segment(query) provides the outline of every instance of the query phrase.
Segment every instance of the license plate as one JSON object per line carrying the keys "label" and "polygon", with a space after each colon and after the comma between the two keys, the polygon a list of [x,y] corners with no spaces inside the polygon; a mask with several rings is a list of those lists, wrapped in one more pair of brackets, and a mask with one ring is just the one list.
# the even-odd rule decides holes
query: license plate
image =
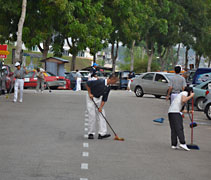
{"label": "license plate", "polygon": [[24,82],[30,82],[30,78],[24,78]]}

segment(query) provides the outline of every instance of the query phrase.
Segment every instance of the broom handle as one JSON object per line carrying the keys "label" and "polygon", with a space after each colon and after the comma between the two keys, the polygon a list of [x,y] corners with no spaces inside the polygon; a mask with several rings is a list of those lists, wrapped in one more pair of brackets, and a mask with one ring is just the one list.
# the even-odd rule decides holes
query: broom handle
{"label": "broom handle", "polygon": [[[107,124],[108,124],[115,136],[117,136],[117,135],[114,130],[111,126],[109,122],[108,122],[106,118],[103,114],[104,113],[100,112],[103,117],[105,120]],[[99,109],[99,108],[94,100],[92,98],[92,100],[95,105],[97,109]],[[100,111],[98,111],[98,112],[99,112]]]}
{"label": "broom handle", "polygon": [[192,122],[191,135],[191,144],[193,144],[193,117],[194,103],[194,99],[192,97]]}

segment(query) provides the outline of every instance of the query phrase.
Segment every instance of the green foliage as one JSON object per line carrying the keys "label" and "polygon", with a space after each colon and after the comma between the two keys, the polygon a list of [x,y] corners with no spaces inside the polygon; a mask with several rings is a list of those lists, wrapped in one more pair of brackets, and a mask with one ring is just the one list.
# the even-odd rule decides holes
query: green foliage
{"label": "green foliage", "polygon": [[[134,56],[134,72],[139,73],[147,72],[148,58],[146,54],[142,60],[142,52],[141,47],[136,47],[134,53],[135,51]],[[125,53],[125,56],[124,63],[120,63],[119,65],[121,70],[130,70],[130,51],[128,48]],[[152,64],[152,71],[159,71],[160,69],[160,67],[157,61],[156,62],[155,58]]]}

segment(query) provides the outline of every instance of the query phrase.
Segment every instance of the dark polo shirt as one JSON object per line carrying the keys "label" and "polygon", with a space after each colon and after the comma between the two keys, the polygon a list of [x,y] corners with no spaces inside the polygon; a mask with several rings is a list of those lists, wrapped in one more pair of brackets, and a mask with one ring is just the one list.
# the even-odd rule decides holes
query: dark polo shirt
{"label": "dark polo shirt", "polygon": [[94,97],[99,98],[101,95],[102,97],[102,101],[106,102],[107,101],[110,90],[110,86],[108,86],[104,83],[106,83],[104,79],[100,79],[96,80],[91,80],[87,82],[88,87],[91,89],[91,93],[92,93]]}

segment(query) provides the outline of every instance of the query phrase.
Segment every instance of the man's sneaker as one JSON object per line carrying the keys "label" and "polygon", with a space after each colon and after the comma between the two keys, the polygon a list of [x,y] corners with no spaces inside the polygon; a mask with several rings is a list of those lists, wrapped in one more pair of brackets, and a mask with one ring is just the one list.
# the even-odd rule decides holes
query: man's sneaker
{"label": "man's sneaker", "polygon": [[94,139],[94,135],[93,134],[89,134],[88,137],[88,139]]}
{"label": "man's sneaker", "polygon": [[107,138],[111,136],[110,134],[100,135],[99,133],[98,138],[98,139],[102,139]]}
{"label": "man's sneaker", "polygon": [[179,147],[177,146],[171,146],[172,149],[179,149]]}
{"label": "man's sneaker", "polygon": [[190,150],[187,146],[186,144],[180,144],[179,147],[187,151],[191,151]]}

